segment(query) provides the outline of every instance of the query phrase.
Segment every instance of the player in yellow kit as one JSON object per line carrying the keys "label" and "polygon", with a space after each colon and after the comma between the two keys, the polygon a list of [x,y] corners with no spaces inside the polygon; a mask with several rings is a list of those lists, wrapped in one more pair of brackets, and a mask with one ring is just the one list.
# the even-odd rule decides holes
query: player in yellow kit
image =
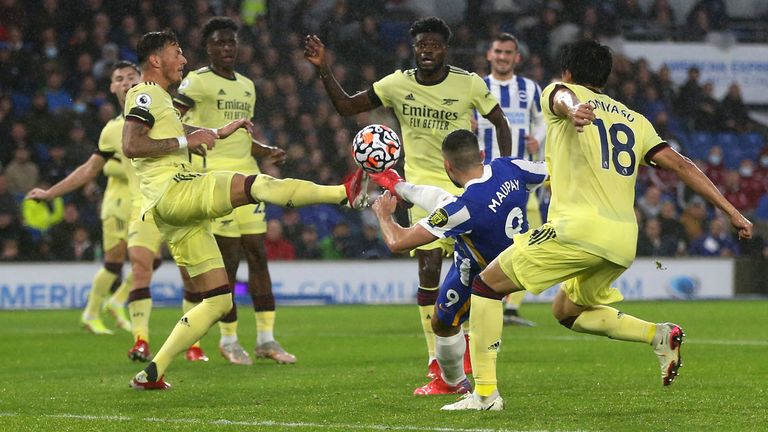
{"label": "player in yellow kit", "polygon": [[577,332],[605,336],[613,339],[651,344],[659,360],[663,386],[672,383],[681,364],[680,348],[684,335],[680,326],[669,323],[651,323],[623,313],[606,305],[623,299],[621,293],[610,285],[634,262],[638,229],[634,211],[635,185],[640,164],[671,170],[688,186],[728,215],[733,226],[742,238],[751,238],[753,225],[731,205],[711,182],[689,159],[682,156],[663,141],[645,117],[601,92],[612,69],[612,56],[608,48],[594,41],[583,40],[566,47],[561,58],[562,82],[552,84],[543,91],[542,102],[547,128],[545,158],[551,177],[552,199],[549,210],[549,221],[539,228],[514,237],[514,245],[503,252],[472,282],[471,346],[476,390],[457,402],[444,406],[442,410],[502,410],[505,404],[497,389],[495,364],[502,333],[502,299],[505,294],[523,289],[537,294],[556,284],[563,283],[553,302],[553,316],[565,327]]}
{"label": "player in yellow kit", "polygon": [[[203,26],[202,34],[211,65],[189,73],[180,85],[173,104],[182,112],[184,124],[202,127],[214,127],[236,119],[253,117],[256,100],[256,90],[252,81],[233,70],[238,51],[237,24],[230,18],[214,17]],[[275,304],[264,244],[266,225],[264,204],[260,203],[237,208],[230,214],[213,221],[212,229],[223,258],[231,286],[234,287],[242,249],[248,264],[248,286],[255,311],[257,327],[256,357],[270,358],[280,363],[295,363],[296,357],[285,351],[274,338]],[[219,171],[260,172],[254,156],[261,158],[270,158],[281,164],[285,158],[284,150],[255,141],[242,128],[226,139],[220,140],[205,158],[193,157],[193,168],[200,172]],[[232,310],[218,322],[221,334],[219,346],[221,354],[233,364],[251,364],[252,360],[237,340],[237,307],[233,306]]]}
{"label": "player in yellow kit", "polygon": [[131,208],[131,200],[127,177],[123,164],[122,146],[121,142],[124,119],[122,109],[128,89],[137,82],[140,74],[137,66],[127,61],[116,62],[111,75],[110,92],[115,95],[121,108],[121,113],[104,126],[99,139],[98,148],[89,159],[61,181],[46,190],[36,188],[28,193],[27,199],[50,200],[68,193],[82,186],[93,179],[102,171],[108,178],[107,186],[104,193],[101,212],[103,239],[104,265],[94,276],[86,307],[80,320],[83,327],[95,334],[112,334],[99,317],[99,312],[102,307],[114,316],[118,327],[131,331],[131,325],[125,311],[125,304],[128,298],[133,273],[129,273],[111,297],[106,298],[110,289],[120,278],[126,255],[128,232],[128,224]]}
{"label": "player in yellow kit", "polygon": [[162,377],[173,358],[205,334],[211,326],[232,309],[232,294],[223,260],[210,227],[210,220],[229,214],[235,208],[249,204],[268,203],[291,207],[325,203],[344,204],[359,208],[366,203],[362,170],[358,170],[339,186],[322,186],[296,179],[276,179],[263,174],[251,175],[221,171],[202,173],[192,170],[189,164],[189,152],[202,155],[215,146],[216,140],[229,137],[239,129],[252,127],[248,119],[235,120],[218,129],[198,128],[182,125],[180,112],[174,107],[169,91],[180,84],[186,60],[174,34],[169,31],[146,33],[138,43],[137,49],[143,80],[128,92],[124,110],[126,121],[123,131],[123,153],[130,158],[139,178],[142,196],[141,217],[145,219],[151,216],[165,239],[176,262],[189,275],[190,291],[200,295],[202,301],[185,313],[148,366],[130,380],[130,386],[136,389],[162,390],[171,387]]}
{"label": "player in yellow kit", "polygon": [[[492,122],[497,133],[500,156],[509,156],[511,145],[508,123],[495,97],[490,93],[483,80],[477,75],[446,64],[451,32],[447,24],[436,16],[417,20],[411,27],[416,68],[404,71],[398,70],[374,83],[370,89],[350,96],[340,87],[326,61],[324,46],[317,36],[307,36],[305,40],[305,56],[318,70],[324,86],[338,112],[345,116],[361,113],[382,106],[393,108],[400,125],[405,153],[405,179],[412,184],[437,186],[452,194],[460,194],[461,190],[448,177],[444,169],[441,148],[444,138],[451,132],[458,129],[469,129],[474,110]],[[435,355],[435,336],[430,325],[438,293],[442,258],[453,251],[452,240],[441,239],[417,248],[419,287],[417,297],[422,327],[427,342],[429,377],[434,378],[440,375]],[[415,207],[410,210],[411,223],[415,223],[428,216],[428,211]]]}

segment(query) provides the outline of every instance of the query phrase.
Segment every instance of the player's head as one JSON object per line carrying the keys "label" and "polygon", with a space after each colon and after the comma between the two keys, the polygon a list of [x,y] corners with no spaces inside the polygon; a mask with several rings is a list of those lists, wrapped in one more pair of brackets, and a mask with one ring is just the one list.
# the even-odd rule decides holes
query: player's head
{"label": "player's head", "polygon": [[413,42],[414,52],[417,68],[426,72],[431,72],[436,71],[444,67],[448,47],[452,34],[448,25],[441,19],[437,17],[429,17],[420,19],[413,23],[410,32]]}
{"label": "player's head", "polygon": [[140,81],[140,71],[138,66],[130,61],[120,60],[113,67],[111,75],[110,92],[116,95],[121,106],[124,104],[126,94],[129,89]]}
{"label": "player's head", "polygon": [[597,88],[601,88],[605,86],[612,68],[612,55],[609,48],[593,40],[581,40],[568,45],[562,51],[560,63],[564,81]]}
{"label": "player's head", "polygon": [[478,142],[475,134],[469,130],[459,129],[448,134],[443,141],[442,146],[442,153],[444,160],[444,165],[446,172],[453,183],[458,187],[463,187],[463,184],[459,183],[456,178],[456,173],[465,173],[472,168],[482,164],[484,154],[479,148]]}
{"label": "player's head", "polygon": [[176,35],[171,30],[166,30],[161,32],[150,32],[143,35],[137,46],[137,53],[140,66],[144,74],[151,73],[153,79],[162,78],[171,85],[177,85],[182,81],[184,65],[186,65],[187,61],[183,54]]}
{"label": "player's head", "polygon": [[235,21],[228,17],[212,17],[204,26],[202,30],[202,35],[203,41],[206,47],[206,51],[212,63],[215,67],[223,67],[229,69],[233,69],[239,48],[237,34],[239,28]]}
{"label": "player's head", "polygon": [[513,74],[515,66],[520,62],[519,44],[516,37],[509,33],[499,33],[493,40],[486,54],[486,58],[490,63],[493,74],[507,78]]}

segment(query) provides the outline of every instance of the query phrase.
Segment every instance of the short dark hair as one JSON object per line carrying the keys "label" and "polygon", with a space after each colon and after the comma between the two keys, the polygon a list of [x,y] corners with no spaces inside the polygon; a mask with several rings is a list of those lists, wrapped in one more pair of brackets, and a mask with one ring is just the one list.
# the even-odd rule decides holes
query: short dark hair
{"label": "short dark hair", "polygon": [[215,31],[227,29],[237,33],[239,28],[233,19],[226,17],[213,17],[207,21],[202,30],[202,42],[207,43],[208,39]]}
{"label": "short dark hair", "polygon": [[475,164],[482,163],[480,155],[480,151],[476,135],[471,131],[464,129],[458,129],[448,134],[443,141],[442,146],[442,152],[444,157],[457,169],[464,170]]}
{"label": "short dark hair", "polygon": [[113,65],[112,69],[112,73],[113,73],[117,70],[125,68],[133,68],[137,73],[141,73],[140,68],[135,63],[125,60],[121,60],[119,61]]}
{"label": "short dark hair", "polygon": [[143,35],[137,46],[137,53],[139,64],[144,64],[148,59],[150,55],[155,53],[164,47],[169,44],[175,45],[179,45],[178,37],[169,29],[167,29],[160,32],[150,32]]}
{"label": "short dark hair", "polygon": [[567,70],[571,72],[573,81],[578,84],[588,85],[601,88],[606,84],[612,68],[612,57],[611,50],[606,46],[601,44],[594,40],[586,39],[566,45],[563,49],[561,55],[560,65],[563,72]]}
{"label": "short dark hair", "polygon": [[516,48],[519,48],[519,42],[517,38],[513,35],[509,33],[505,32],[503,32],[498,34],[493,38],[492,43],[495,42],[505,42],[510,41],[514,42]]}
{"label": "short dark hair", "polygon": [[445,21],[440,18],[433,16],[420,19],[414,22],[410,29],[410,34],[413,39],[419,34],[424,33],[436,33],[441,34],[444,38],[446,43],[449,43],[452,36],[450,28]]}

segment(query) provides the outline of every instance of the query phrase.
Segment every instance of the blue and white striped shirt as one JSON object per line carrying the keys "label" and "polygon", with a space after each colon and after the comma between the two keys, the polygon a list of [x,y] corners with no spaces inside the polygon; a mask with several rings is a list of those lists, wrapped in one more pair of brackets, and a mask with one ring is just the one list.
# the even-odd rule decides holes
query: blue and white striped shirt
{"label": "blue and white striped shirt", "polygon": [[[499,100],[499,104],[508,119],[512,143],[510,156],[541,161],[543,152],[543,141],[546,130],[541,107],[541,89],[533,80],[517,75],[506,81],[500,81],[489,75],[483,78],[492,94]],[[498,143],[494,126],[490,121],[475,113],[477,121],[478,139],[481,150],[485,151],[485,163],[500,156]],[[531,135],[540,142],[538,155],[531,155],[526,151],[525,140],[525,135]]]}

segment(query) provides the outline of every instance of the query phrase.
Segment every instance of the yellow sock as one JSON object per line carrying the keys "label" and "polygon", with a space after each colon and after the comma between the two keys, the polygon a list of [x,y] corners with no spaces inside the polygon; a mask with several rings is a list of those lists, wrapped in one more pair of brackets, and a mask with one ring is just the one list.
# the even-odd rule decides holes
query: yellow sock
{"label": "yellow sock", "polygon": [[[182,310],[184,314],[185,314],[199,303],[192,302],[186,299],[182,299]],[[190,346],[194,347],[198,347],[200,346],[200,342],[199,340],[197,341]]]}
{"label": "yellow sock", "polygon": [[619,340],[651,343],[656,332],[656,324],[645,321],[623,313],[612,307],[602,306],[594,306],[580,314],[573,324],[572,329],[577,332],[606,336],[610,338]]}
{"label": "yellow sock", "polygon": [[193,343],[198,340],[209,330],[211,326],[232,308],[232,293],[226,293],[205,299],[190,310],[180,319],[163,345],[152,360],[157,368],[158,377],[163,375],[169,364],[176,355],[186,350]]}
{"label": "yellow sock", "polygon": [[274,336],[273,331],[276,318],[276,311],[256,311],[255,314],[257,330],[257,346],[269,342],[274,341]]}
{"label": "yellow sock", "polygon": [[489,396],[497,389],[496,365],[497,355],[501,340],[503,324],[503,306],[501,301],[472,294],[471,299],[470,330],[471,334],[470,341],[470,352],[475,383],[475,392],[479,395],[485,397]]}
{"label": "yellow sock", "polygon": [[225,323],[220,321],[219,326],[221,336],[237,336],[238,321]]}
{"label": "yellow sock", "polygon": [[149,342],[149,323],[152,306],[152,298],[147,298],[145,299],[137,300],[133,301],[128,304],[128,309],[131,320],[131,327],[133,336],[135,341],[139,339]]}
{"label": "yellow sock", "polygon": [[90,319],[98,318],[101,306],[104,299],[107,296],[112,285],[117,280],[118,275],[108,270],[102,266],[94,276],[88,298],[84,313],[85,318]]}
{"label": "yellow sock", "polygon": [[420,320],[425,338],[427,346],[429,358],[430,360],[436,358],[436,346],[435,335],[431,324],[432,316],[434,313],[434,305],[430,305],[428,306],[418,306],[420,316]]}
{"label": "yellow sock", "polygon": [[250,189],[251,196],[256,200],[285,207],[297,207],[315,204],[340,204],[346,200],[346,192],[343,185],[329,186],[318,185],[308,181],[293,179],[279,179],[259,173]]}
{"label": "yellow sock", "polygon": [[508,294],[506,298],[506,304],[514,309],[518,309],[523,301],[526,291],[522,290],[512,293]]}
{"label": "yellow sock", "polygon": [[110,302],[117,304],[124,305],[127,301],[130,289],[133,283],[133,273],[129,272],[116,291],[112,295],[110,298]]}

